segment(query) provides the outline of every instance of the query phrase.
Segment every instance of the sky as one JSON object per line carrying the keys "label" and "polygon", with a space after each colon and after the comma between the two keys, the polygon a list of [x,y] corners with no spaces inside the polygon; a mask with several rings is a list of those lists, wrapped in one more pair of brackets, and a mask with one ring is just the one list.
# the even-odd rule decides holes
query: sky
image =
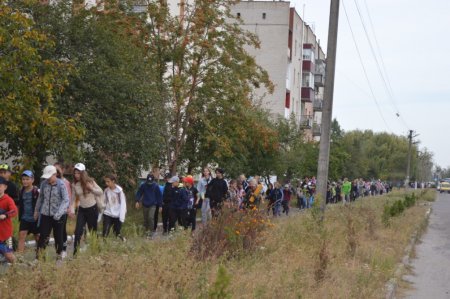
{"label": "sky", "polygon": [[[333,118],[337,119],[343,129],[347,131],[356,129],[390,133],[407,136],[409,130],[414,130],[421,150],[425,148],[434,154],[434,161],[438,166],[446,167],[450,166],[450,132],[448,128],[450,124],[450,60],[446,56],[450,51],[450,39],[448,39],[450,28],[450,0],[341,0],[333,111]],[[291,4],[297,11],[314,29],[325,51],[327,42],[330,0],[292,0]],[[362,17],[380,67],[378,68],[367,38],[355,3],[358,4]],[[363,62],[361,64],[350,29],[352,28]],[[368,81],[364,75],[363,64],[374,95],[372,96]],[[344,9],[344,4],[347,11],[348,21]],[[379,68],[385,79],[381,78]]]}

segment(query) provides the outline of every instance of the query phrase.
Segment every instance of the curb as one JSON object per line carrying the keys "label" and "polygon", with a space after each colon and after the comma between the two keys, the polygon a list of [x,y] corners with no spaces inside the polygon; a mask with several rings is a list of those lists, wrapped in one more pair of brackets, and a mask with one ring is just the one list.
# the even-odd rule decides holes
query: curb
{"label": "curb", "polygon": [[406,265],[410,264],[411,260],[411,254],[416,244],[419,240],[421,236],[420,230],[423,225],[428,222],[430,217],[431,211],[431,207],[425,212],[425,219],[418,226],[415,231],[412,235],[409,243],[407,247],[405,248],[404,255],[401,262],[398,265],[394,273],[394,277],[389,280],[386,285],[386,299],[395,299],[395,296],[398,285],[398,281],[402,276]]}

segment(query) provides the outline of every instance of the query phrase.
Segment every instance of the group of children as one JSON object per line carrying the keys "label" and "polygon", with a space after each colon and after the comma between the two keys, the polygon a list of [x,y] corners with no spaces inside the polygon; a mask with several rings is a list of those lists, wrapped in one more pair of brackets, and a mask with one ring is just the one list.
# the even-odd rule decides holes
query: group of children
{"label": "group of children", "polygon": [[[103,177],[106,187],[104,191],[88,174],[84,164],[78,162],[73,169],[73,183],[69,182],[64,176],[59,164],[44,167],[40,188],[34,186],[35,178],[32,171],[26,170],[21,173],[22,186],[19,191],[10,178],[12,172],[7,164],[0,165],[0,252],[11,264],[15,259],[12,246],[13,225],[11,219],[18,214],[20,223],[17,250],[20,255],[24,251],[27,234],[33,234],[37,244],[36,259],[49,243],[49,236],[53,232],[58,260],[67,257],[67,235],[66,226],[68,217],[76,219],[73,255],[77,254],[81,239],[86,230],[96,232],[98,224],[103,218],[102,236],[107,238],[112,228],[116,237],[126,240],[120,235],[127,211],[126,197],[124,191],[117,183],[116,175],[107,175]],[[243,175],[226,183],[223,169],[217,167],[214,178],[209,168],[205,168],[200,179],[195,186],[194,179],[190,174],[184,177],[165,175],[165,184],[160,185],[154,175],[149,174],[146,180],[138,189],[135,199],[135,208],[142,208],[145,233],[148,238],[153,238],[157,231],[159,215],[161,212],[163,234],[168,234],[178,226],[195,231],[197,211],[201,209],[201,221],[203,225],[219,214],[223,206],[238,210],[259,208],[263,202],[267,200],[267,214],[272,212],[275,217],[289,213],[291,199],[296,197],[299,209],[310,208],[314,201],[316,181],[314,177],[299,182],[297,188],[287,184],[283,186],[278,182],[270,183],[267,188],[261,183],[259,177],[246,179]],[[344,195],[348,195],[353,185],[346,180],[339,185]],[[329,184],[327,199],[333,192],[333,184]]]}
{"label": "group of children", "polygon": [[105,175],[104,181],[107,188],[103,191],[94,180],[88,174],[84,164],[79,163],[74,166],[74,179],[72,183],[64,178],[62,169],[59,164],[49,165],[44,168],[39,189],[34,184],[35,180],[34,173],[30,170],[26,170],[21,173],[22,188],[17,193],[17,187],[10,179],[12,172],[7,164],[0,165],[0,254],[4,256],[8,262],[13,263],[16,259],[13,250],[13,225],[11,219],[19,214],[19,237],[17,250],[20,255],[24,252],[26,236],[32,233],[37,243],[36,258],[39,258],[43,250],[48,245],[50,235],[53,231],[57,259],[64,259],[67,255],[67,217],[76,218],[74,249],[73,253],[75,256],[87,224],[89,230],[96,232],[98,221],[103,217],[103,236],[107,237],[112,227],[116,236],[123,239],[120,234],[122,224],[125,220],[126,209],[126,198],[122,188],[116,184],[116,177],[112,175]]}

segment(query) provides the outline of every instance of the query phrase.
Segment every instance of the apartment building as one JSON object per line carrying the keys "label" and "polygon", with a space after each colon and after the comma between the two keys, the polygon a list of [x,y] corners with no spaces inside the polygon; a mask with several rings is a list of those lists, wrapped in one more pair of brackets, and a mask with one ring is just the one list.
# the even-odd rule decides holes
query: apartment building
{"label": "apartment building", "polygon": [[325,69],[325,55],[312,28],[302,20],[295,8],[291,7],[289,1],[243,1],[232,7],[231,11],[235,16],[243,21],[243,28],[258,35],[261,42],[261,49],[250,48],[246,50],[255,57],[258,64],[268,71],[270,78],[276,87],[273,95],[266,95],[263,101],[264,107],[270,110],[274,117],[281,117],[289,118],[292,114],[305,130],[305,140],[319,140],[321,131],[321,118],[323,102],[323,93]]}

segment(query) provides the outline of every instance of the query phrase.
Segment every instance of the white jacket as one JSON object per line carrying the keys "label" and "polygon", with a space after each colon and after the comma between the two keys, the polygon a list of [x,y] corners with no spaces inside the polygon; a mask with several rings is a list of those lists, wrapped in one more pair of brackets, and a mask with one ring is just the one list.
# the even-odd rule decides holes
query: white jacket
{"label": "white jacket", "polygon": [[126,198],[122,188],[120,186],[116,186],[114,190],[109,189],[111,188],[106,188],[104,191],[105,209],[103,213],[108,216],[115,218],[119,218],[122,223],[125,221],[126,209]]}

